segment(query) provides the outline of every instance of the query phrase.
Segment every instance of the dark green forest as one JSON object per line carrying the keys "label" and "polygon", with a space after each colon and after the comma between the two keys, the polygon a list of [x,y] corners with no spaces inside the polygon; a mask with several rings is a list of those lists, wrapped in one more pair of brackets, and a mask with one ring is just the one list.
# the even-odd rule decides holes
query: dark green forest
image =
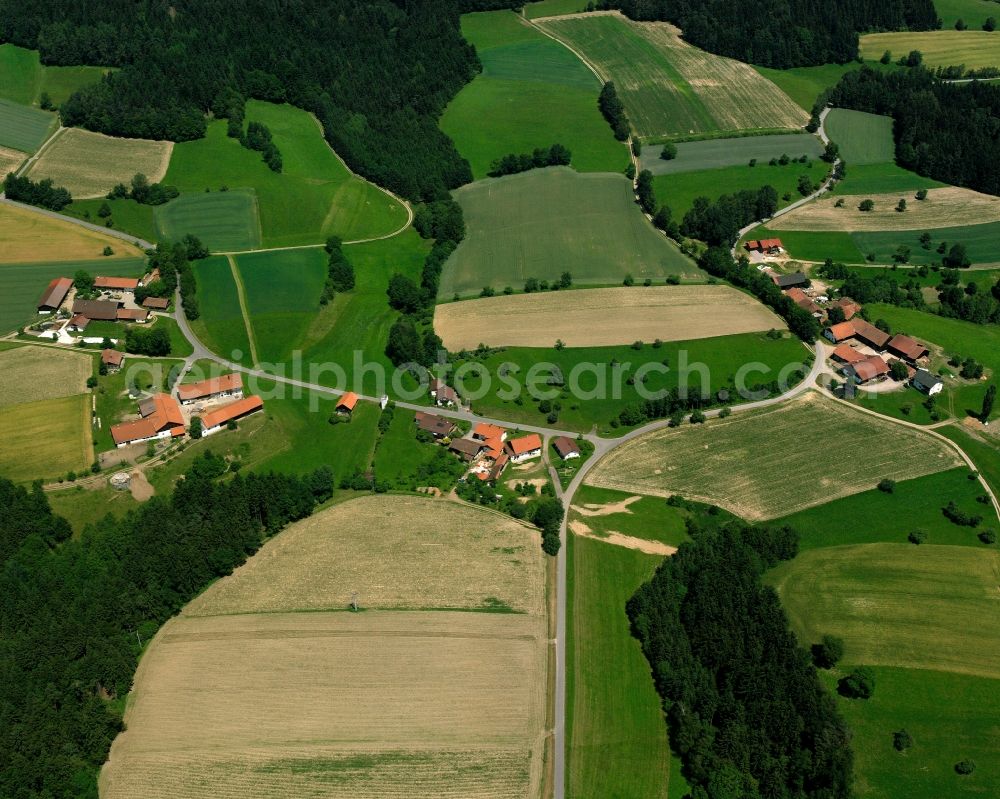
{"label": "dark green forest", "polygon": [[815,2],[811,0],[754,0],[750,2],[732,2],[728,0],[608,0],[602,6],[618,8],[635,20],[660,20],[672,22],[683,30],[685,39],[705,50],[763,66],[781,68],[828,63],[845,63],[854,59],[858,50],[858,33],[879,30],[927,30],[940,28],[940,23],[931,0],[888,0],[881,2],[866,0],[839,0],[835,3]]}
{"label": "dark green forest", "polygon": [[69,524],[53,515],[40,484],[28,491],[0,478],[0,786],[0,796],[9,799],[97,797],[96,775],[123,723],[116,709],[130,689],[142,642],[147,643],[159,626],[216,578],[233,571],[270,536],[290,522],[307,516],[332,494],[332,472],[326,467],[302,478],[271,474],[223,477],[229,464],[208,452],[196,461],[170,497],[156,497],[122,519],[108,518],[86,530],[80,539],[71,539]]}
{"label": "dark green forest", "polygon": [[764,570],[796,555],[799,539],[790,528],[762,528],[731,520],[715,530],[688,524],[693,540],[681,546],[675,556],[663,560],[652,579],[640,588],[627,603],[628,615],[650,665],[657,690],[663,701],[672,750],[678,753],[694,799],[745,797],[839,799],[849,796],[853,763],[847,726],[837,713],[833,697],[823,688],[808,655],[791,632],[776,592],[760,583]]}
{"label": "dark green forest", "polygon": [[38,49],[44,64],[66,65],[87,64],[122,67],[96,85],[73,95],[60,109],[65,123],[115,135],[182,141],[203,136],[208,112],[229,113],[233,92],[245,97],[292,104],[316,113],[332,146],[357,172],[411,199],[435,199],[472,178],[469,167],[437,125],[437,118],[450,100],[480,67],[473,48],[460,37],[458,4],[452,0],[393,2],[386,0],[292,0],[279,4],[259,0],[184,0],[168,3],[151,0],[0,0],[0,41]]}

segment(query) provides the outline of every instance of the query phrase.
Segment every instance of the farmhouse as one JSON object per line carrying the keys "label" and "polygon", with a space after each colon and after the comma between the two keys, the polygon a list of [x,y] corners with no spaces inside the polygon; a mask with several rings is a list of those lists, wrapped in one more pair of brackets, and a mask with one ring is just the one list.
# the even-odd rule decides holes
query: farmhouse
{"label": "farmhouse", "polygon": [[850,299],[845,297],[846,298],[841,298],[834,302],[831,307],[836,307],[841,309],[844,314],[845,321],[849,321],[861,310],[861,306]]}
{"label": "farmhouse", "polygon": [[884,350],[890,338],[889,334],[883,332],[863,319],[857,318],[847,322],[847,321],[833,325],[824,331],[824,336],[835,344],[851,338],[855,338],[873,348],[879,351]]}
{"label": "farmhouse", "polygon": [[359,399],[358,395],[353,392],[345,392],[340,398],[335,409],[338,414],[350,415],[353,411]]}
{"label": "farmhouse", "polygon": [[799,306],[811,314],[818,316],[822,316],[822,312],[819,306],[800,288],[794,287],[787,290],[785,294]]}
{"label": "farmhouse", "polygon": [[438,378],[431,378],[429,385],[429,392],[431,397],[435,400],[435,404],[442,407],[452,407],[458,405],[460,402],[457,392],[443,381]]}
{"label": "farmhouse", "polygon": [[577,458],[581,457],[581,451],[576,441],[566,436],[558,436],[553,441],[553,446],[560,457],[564,461],[573,458]]}
{"label": "farmhouse", "polygon": [[914,363],[928,354],[928,348],[910,337],[902,334],[896,334],[888,343],[887,347],[890,352],[906,361],[910,363]]}
{"label": "farmhouse", "polygon": [[515,463],[519,463],[526,460],[541,456],[543,446],[541,437],[537,434],[530,434],[528,435],[507,441],[506,448],[511,460]]}
{"label": "farmhouse", "polygon": [[477,458],[484,449],[484,443],[472,439],[462,438],[457,438],[452,441],[449,447],[450,451],[456,453],[466,461],[470,462]]}
{"label": "farmhouse", "polygon": [[141,303],[143,307],[152,310],[166,310],[169,306],[169,298],[154,297],[150,296],[145,298]]}
{"label": "farmhouse", "polygon": [[139,408],[141,419],[112,426],[111,433],[118,449],[131,444],[150,440],[177,437],[184,435],[184,420],[178,403],[170,395],[159,393],[140,403]]}
{"label": "farmhouse", "polygon": [[455,431],[455,424],[443,417],[419,411],[415,415],[415,421],[418,428],[419,429],[429,433],[438,439],[449,436]]}
{"label": "farmhouse", "polygon": [[501,453],[492,466],[488,475],[488,479],[495,482],[502,474],[509,462],[509,459],[506,453]]}
{"label": "farmhouse", "polygon": [[128,322],[147,323],[149,316],[149,311],[145,309],[131,309],[119,308],[117,311],[117,321]]}
{"label": "farmhouse", "polygon": [[507,431],[500,427],[486,423],[477,423],[473,429],[472,434],[472,438],[480,441],[486,441],[492,439],[499,439],[501,442],[506,440],[507,436]]}
{"label": "farmhouse", "polygon": [[190,404],[195,402],[226,397],[234,397],[239,398],[243,396],[243,386],[241,376],[237,373],[216,377],[195,383],[179,385],[177,389],[178,398],[182,404]]}
{"label": "farmhouse", "polygon": [[90,321],[87,317],[81,314],[77,314],[71,318],[67,324],[67,329],[71,331],[83,332],[88,325]]}
{"label": "farmhouse", "polygon": [[112,301],[88,300],[75,300],[72,307],[72,311],[74,315],[80,315],[84,316],[90,320],[105,321],[117,321],[120,303]]}
{"label": "farmhouse", "polygon": [[38,304],[37,309],[40,313],[50,313],[58,309],[65,299],[74,282],[69,278],[61,277],[52,280],[41,297]]}
{"label": "farmhouse", "polygon": [[202,435],[207,436],[219,431],[226,425],[243,418],[263,408],[263,403],[260,397],[251,395],[228,404],[205,414],[202,418]]}
{"label": "farmhouse", "polygon": [[776,238],[771,239],[753,240],[747,241],[745,247],[749,252],[758,252],[768,254],[779,254],[783,249],[781,240]]}
{"label": "farmhouse", "polygon": [[114,291],[133,292],[139,285],[139,280],[134,278],[98,276],[94,280],[94,288],[103,291]]}
{"label": "farmhouse", "polygon": [[802,271],[786,275],[774,274],[771,275],[773,281],[779,288],[783,290],[795,287],[807,286],[809,283],[809,279]]}
{"label": "farmhouse", "polygon": [[107,348],[101,352],[101,362],[107,367],[109,371],[117,371],[122,366],[124,359],[124,354],[116,350]]}
{"label": "farmhouse", "polygon": [[941,378],[924,369],[918,369],[911,380],[911,385],[918,390],[929,395],[934,395],[940,393],[943,389],[943,382]]}
{"label": "farmhouse", "polygon": [[842,343],[835,348],[831,355],[833,359],[845,364],[854,364],[864,360],[866,356],[846,343]]}
{"label": "farmhouse", "polygon": [[871,355],[855,363],[849,364],[843,368],[844,373],[849,377],[854,377],[859,384],[863,384],[885,376],[890,370],[888,365],[879,355]]}

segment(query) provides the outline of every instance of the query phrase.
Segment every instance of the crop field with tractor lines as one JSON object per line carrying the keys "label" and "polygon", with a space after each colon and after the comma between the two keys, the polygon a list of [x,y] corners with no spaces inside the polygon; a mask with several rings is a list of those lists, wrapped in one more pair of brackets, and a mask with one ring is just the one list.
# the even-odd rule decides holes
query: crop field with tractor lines
{"label": "crop field with tractor lines", "polygon": [[40,148],[57,124],[57,117],[53,113],[0,98],[0,147],[10,148],[24,152],[33,153]]}
{"label": "crop field with tractor lines", "polygon": [[887,49],[897,58],[916,50],[922,54],[924,64],[930,67],[963,65],[969,69],[1000,66],[1000,38],[987,30],[948,30],[872,33],[860,37],[860,52],[865,59],[879,59]]}
{"label": "crop field with tractor lines", "polygon": [[644,148],[640,158],[640,166],[656,175],[703,171],[735,166],[746,166],[753,158],[762,166],[766,166],[770,159],[788,155],[791,159],[805,155],[812,159],[818,158],[824,150],[818,138],[810,134],[781,134],[708,139],[676,143],[677,156],[667,161],[659,156],[662,148],[652,145]]}
{"label": "crop field with tractor lines", "polygon": [[829,139],[838,145],[840,154],[848,166],[849,172],[851,165],[893,162],[895,157],[895,146],[892,135],[893,125],[892,118],[848,109],[834,108],[827,115],[824,126]]}
{"label": "crop field with tractor lines", "polygon": [[257,198],[252,190],[230,190],[230,191],[183,195],[153,210],[157,232],[160,238],[175,241],[189,234],[196,236],[210,249],[216,251],[233,251],[254,249],[261,246],[261,233]]}
{"label": "crop field with tractor lines", "polygon": [[86,381],[94,372],[94,361],[91,355],[52,347],[22,346],[0,351],[0,407],[46,399],[51,399],[81,394],[86,391]]}
{"label": "crop field with tractor lines", "polygon": [[[129,243],[98,232],[84,229],[74,224],[44,216],[27,209],[0,203],[0,266],[33,262],[39,263],[93,259],[102,259],[103,263],[113,265],[117,259],[142,256],[141,251]],[[113,247],[114,257],[102,257],[105,246]]]}
{"label": "crop field with tractor lines", "polygon": [[60,477],[70,471],[82,472],[93,462],[91,415],[91,396],[86,393],[50,399],[45,399],[4,407],[0,417],[0,438],[5,442],[0,451],[0,476],[19,482]]}
{"label": "crop field with tractor lines", "polygon": [[[863,413],[845,405],[808,393],[785,404],[694,425],[654,431],[622,445],[600,461],[585,480],[588,485],[664,497],[674,494],[716,505],[752,521],[773,518],[872,488],[884,477],[902,481],[958,466],[958,457],[949,447],[925,434]],[[820,457],[814,442],[819,436],[834,437],[843,452],[864,452],[864,457]]]}

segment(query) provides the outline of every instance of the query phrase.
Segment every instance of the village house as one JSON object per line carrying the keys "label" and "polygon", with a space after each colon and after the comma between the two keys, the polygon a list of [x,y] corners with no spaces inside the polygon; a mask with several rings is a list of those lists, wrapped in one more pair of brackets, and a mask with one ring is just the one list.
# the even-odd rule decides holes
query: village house
{"label": "village house", "polygon": [[335,409],[338,414],[345,415],[351,415],[359,399],[357,394],[349,391],[344,393],[338,401]]}
{"label": "village house", "polygon": [[241,398],[243,394],[242,378],[237,372],[219,377],[207,379],[196,383],[184,384],[177,387],[177,395],[181,403],[185,405],[197,402],[227,397]]}
{"label": "village house", "polygon": [[488,479],[494,483],[502,474],[509,462],[509,459],[506,453],[502,453],[495,461],[488,474]]}
{"label": "village house", "polygon": [[52,279],[38,302],[37,309],[39,313],[47,314],[57,310],[62,304],[73,285],[73,281],[69,278],[63,277]]}
{"label": "village house", "polygon": [[163,439],[184,436],[184,420],[179,404],[170,395],[161,393],[140,402],[139,407],[141,419],[112,426],[111,433],[117,447],[122,448],[130,444],[159,439]]}
{"label": "village house", "polygon": [[121,303],[112,301],[92,300],[74,300],[72,308],[73,314],[84,316],[92,321],[118,321],[118,313]]}
{"label": "village house", "polygon": [[433,414],[417,411],[415,415],[415,421],[418,429],[431,434],[435,439],[439,439],[450,436],[454,432],[456,428],[455,424],[446,418]]}
{"label": "village house", "polygon": [[897,334],[890,339],[887,346],[888,351],[907,362],[914,364],[919,360],[928,354],[928,348],[922,344],[910,337],[902,334]]}
{"label": "village house", "polygon": [[150,296],[143,299],[142,304],[143,307],[151,310],[167,310],[169,306],[169,298],[154,297]]}
{"label": "village house", "polygon": [[755,240],[747,241],[744,248],[751,252],[758,252],[764,254],[778,254],[782,251],[783,247],[781,240],[776,238],[771,239]]}
{"label": "village house", "polygon": [[849,298],[843,297],[832,303],[831,307],[837,307],[843,312],[845,321],[849,321],[861,310],[861,306]]}
{"label": "village house", "polygon": [[460,404],[457,392],[443,381],[437,378],[431,378],[429,385],[429,390],[430,396],[434,399],[437,406],[444,407],[452,407]]}
{"label": "village house", "polygon": [[553,446],[561,459],[565,461],[574,458],[581,458],[581,451],[577,442],[570,438],[565,436],[558,436],[553,441]]}
{"label": "village house", "polygon": [[260,397],[251,395],[233,402],[202,415],[202,435],[207,436],[217,432],[230,423],[243,418],[263,408],[263,403]]}
{"label": "village house", "polygon": [[460,456],[465,461],[470,462],[478,458],[484,448],[483,442],[471,439],[463,438],[457,438],[452,440],[449,446],[449,450]]}
{"label": "village house", "polygon": [[77,314],[72,317],[67,324],[67,330],[71,332],[83,332],[91,321],[85,316],[81,314]]}
{"label": "village house", "polygon": [[808,277],[803,272],[796,272],[787,275],[773,274],[771,276],[772,280],[780,289],[784,290],[796,287],[808,286],[810,282]]}
{"label": "village house", "polygon": [[486,441],[490,439],[499,439],[501,442],[506,440],[507,436],[507,431],[503,428],[487,423],[477,423],[473,429],[472,434],[472,438],[480,441]]}
{"label": "village house", "polygon": [[785,294],[799,306],[814,316],[822,316],[822,310],[801,288],[793,287],[784,292]]}
{"label": "village house", "polygon": [[124,354],[116,350],[107,348],[102,350],[101,357],[101,361],[107,368],[109,372],[114,372],[120,369],[124,360]]}
{"label": "village house", "polygon": [[147,323],[149,316],[149,311],[145,309],[131,309],[119,308],[117,312],[117,321],[124,322],[134,322],[142,324]]}
{"label": "village house", "polygon": [[836,324],[824,330],[824,336],[833,343],[839,343],[848,339],[854,338],[878,351],[883,351],[890,338],[889,334],[882,331],[863,319],[855,318],[855,319]]}
{"label": "village house", "polygon": [[831,354],[831,358],[843,364],[853,364],[864,360],[866,356],[846,343],[840,343]]}
{"label": "village house", "polygon": [[98,276],[94,280],[94,288],[101,291],[119,291],[132,293],[139,285],[139,280],[134,278]]}
{"label": "village house", "polygon": [[542,453],[543,443],[541,437],[537,434],[531,434],[506,441],[506,450],[512,462],[519,463],[533,458],[540,457]]}
{"label": "village house", "polygon": [[864,384],[881,378],[888,374],[890,369],[887,363],[879,355],[873,355],[867,357],[860,361],[846,365],[843,370],[845,375],[849,377],[853,377],[858,384]]}
{"label": "village house", "polygon": [[917,369],[911,380],[911,385],[918,390],[931,396],[938,394],[943,390],[943,380],[938,376],[925,369]]}

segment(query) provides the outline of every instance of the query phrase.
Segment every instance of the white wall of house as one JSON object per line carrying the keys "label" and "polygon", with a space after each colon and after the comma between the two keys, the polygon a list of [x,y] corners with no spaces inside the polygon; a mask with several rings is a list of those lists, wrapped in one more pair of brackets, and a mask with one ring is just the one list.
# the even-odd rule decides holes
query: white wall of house
{"label": "white wall of house", "polygon": [[541,456],[541,448],[531,450],[519,456],[513,456],[510,458],[511,462],[518,463]]}

